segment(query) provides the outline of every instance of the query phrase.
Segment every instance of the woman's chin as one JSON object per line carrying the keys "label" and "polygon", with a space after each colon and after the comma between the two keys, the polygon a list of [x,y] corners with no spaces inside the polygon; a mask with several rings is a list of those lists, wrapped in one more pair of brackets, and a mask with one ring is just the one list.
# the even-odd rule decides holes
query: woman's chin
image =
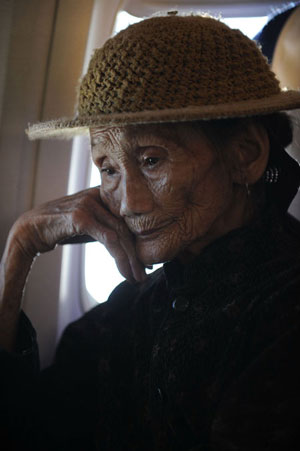
{"label": "woman's chin", "polygon": [[145,266],[150,265],[162,263],[172,260],[176,256],[178,251],[175,249],[171,249],[167,246],[162,246],[161,243],[157,243],[154,241],[149,241],[145,242],[138,241],[136,244],[136,248],[137,254],[139,259]]}

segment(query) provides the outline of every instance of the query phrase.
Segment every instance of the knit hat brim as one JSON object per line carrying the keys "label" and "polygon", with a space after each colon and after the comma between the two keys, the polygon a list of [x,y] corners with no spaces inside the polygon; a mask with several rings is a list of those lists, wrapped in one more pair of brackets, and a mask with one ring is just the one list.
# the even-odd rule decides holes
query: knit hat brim
{"label": "knit hat brim", "polygon": [[26,132],[30,140],[53,138],[60,139],[70,139],[78,135],[87,135],[90,127],[113,126],[123,126],[132,124],[162,123],[173,122],[183,122],[201,120],[221,119],[239,117],[245,117],[269,114],[280,111],[290,110],[300,108],[300,92],[296,91],[283,91],[277,94],[265,98],[236,102],[227,104],[192,106],[174,109],[151,110],[136,112],[127,112],[108,114],[100,114],[96,116],[78,116],[74,118],[66,118],[33,124],[28,126]]}

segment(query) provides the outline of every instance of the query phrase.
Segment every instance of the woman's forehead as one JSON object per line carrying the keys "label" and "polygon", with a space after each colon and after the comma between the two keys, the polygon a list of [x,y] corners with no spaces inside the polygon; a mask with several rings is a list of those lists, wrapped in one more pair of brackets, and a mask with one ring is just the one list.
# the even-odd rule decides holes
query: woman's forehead
{"label": "woman's forehead", "polygon": [[185,140],[186,136],[190,136],[192,127],[190,123],[156,123],[154,124],[141,124],[121,126],[99,127],[94,127],[90,128],[91,145],[94,146],[98,144],[104,145],[112,140],[125,141],[133,141],[138,139],[138,138],[150,136],[163,139],[181,144]]}

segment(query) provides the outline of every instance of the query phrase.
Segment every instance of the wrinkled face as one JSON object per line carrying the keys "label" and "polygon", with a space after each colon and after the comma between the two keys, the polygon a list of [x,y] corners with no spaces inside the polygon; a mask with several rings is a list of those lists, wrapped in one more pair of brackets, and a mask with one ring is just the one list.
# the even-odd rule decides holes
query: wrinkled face
{"label": "wrinkled face", "polygon": [[114,215],[123,219],[135,238],[137,254],[144,264],[149,264],[167,261],[187,251],[197,253],[208,243],[221,234],[224,216],[230,207],[232,196],[232,184],[225,165],[205,136],[184,125],[156,125],[117,127],[91,130],[92,153],[93,159],[101,174],[101,198]]}

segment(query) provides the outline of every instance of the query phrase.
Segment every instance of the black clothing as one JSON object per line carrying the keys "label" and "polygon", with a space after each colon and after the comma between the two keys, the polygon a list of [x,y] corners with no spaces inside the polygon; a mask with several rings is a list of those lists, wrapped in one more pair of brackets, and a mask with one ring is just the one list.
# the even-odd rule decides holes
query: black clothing
{"label": "black clothing", "polygon": [[205,248],[197,258],[186,266],[172,261],[148,277],[145,283],[134,286],[124,282],[115,289],[107,302],[96,307],[66,329],[58,348],[54,364],[39,374],[37,363],[37,349],[34,331],[26,317],[22,317],[18,342],[19,352],[12,355],[3,351],[0,356],[1,374],[2,424],[7,435],[21,442],[19,449],[73,451],[105,450],[122,451],[189,451],[254,451],[292,451],[300,447],[300,371],[298,363],[300,344],[300,236],[294,220],[271,209],[259,220],[246,227],[231,232]]}

